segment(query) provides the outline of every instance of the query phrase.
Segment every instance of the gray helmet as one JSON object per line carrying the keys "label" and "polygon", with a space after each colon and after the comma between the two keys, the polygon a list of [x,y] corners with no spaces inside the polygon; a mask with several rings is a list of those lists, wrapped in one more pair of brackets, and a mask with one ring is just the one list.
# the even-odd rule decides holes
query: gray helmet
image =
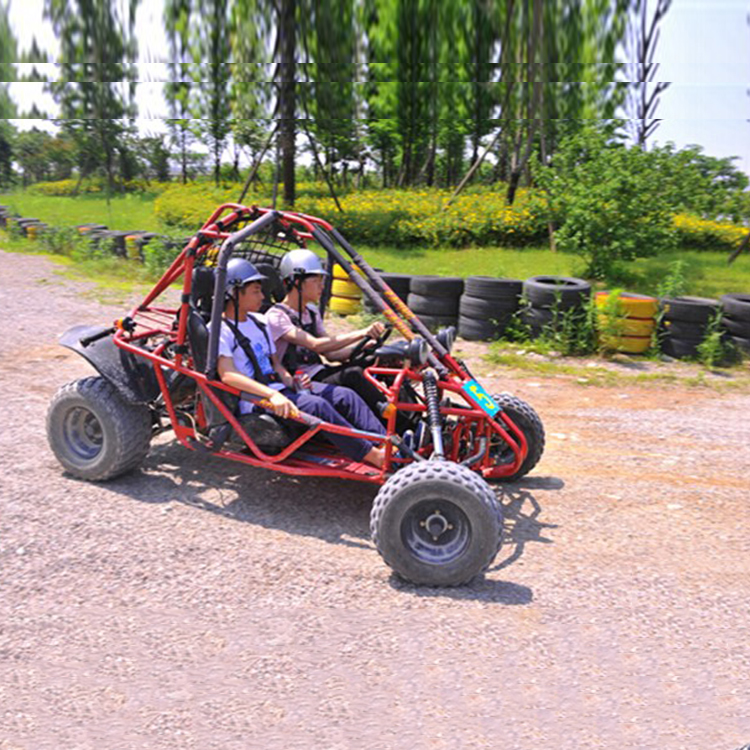
{"label": "gray helmet", "polygon": [[282,259],[279,268],[280,275],[285,284],[290,285],[296,281],[310,275],[328,275],[324,269],[320,260],[316,254],[307,249],[296,249],[286,253]]}
{"label": "gray helmet", "polygon": [[227,265],[227,272],[225,286],[225,298],[231,298],[236,288],[240,288],[251,282],[264,280],[266,277],[259,272],[252,263],[243,258],[231,258]]}

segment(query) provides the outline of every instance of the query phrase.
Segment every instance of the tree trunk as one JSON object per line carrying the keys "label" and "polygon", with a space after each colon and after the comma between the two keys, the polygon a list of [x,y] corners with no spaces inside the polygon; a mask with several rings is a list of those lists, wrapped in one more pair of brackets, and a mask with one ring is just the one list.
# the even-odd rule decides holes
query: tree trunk
{"label": "tree trunk", "polygon": [[296,41],[295,36],[296,0],[280,0],[280,51],[281,61],[280,66],[281,80],[279,93],[280,101],[280,139],[282,167],[282,177],[284,184],[284,200],[287,206],[293,207],[295,202],[295,152],[296,120],[295,53]]}

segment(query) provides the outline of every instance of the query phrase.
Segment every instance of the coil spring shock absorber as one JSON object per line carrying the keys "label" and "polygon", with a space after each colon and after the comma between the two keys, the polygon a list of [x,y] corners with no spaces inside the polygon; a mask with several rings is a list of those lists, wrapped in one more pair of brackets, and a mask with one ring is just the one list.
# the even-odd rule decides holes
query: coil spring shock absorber
{"label": "coil spring shock absorber", "polygon": [[439,409],[439,397],[436,373],[432,370],[427,370],[423,376],[423,383],[427,407],[428,420],[431,432],[433,447],[433,451],[432,458],[439,460],[445,460],[442,430],[442,426]]}

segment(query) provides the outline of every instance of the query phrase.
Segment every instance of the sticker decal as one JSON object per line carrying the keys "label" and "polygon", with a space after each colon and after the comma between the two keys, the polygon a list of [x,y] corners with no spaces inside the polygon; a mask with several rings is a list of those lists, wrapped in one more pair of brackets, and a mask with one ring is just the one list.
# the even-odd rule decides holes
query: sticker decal
{"label": "sticker decal", "polygon": [[468,380],[462,386],[462,390],[468,394],[490,417],[494,417],[500,409],[499,405],[496,403],[492,397],[478,381],[474,380]]}

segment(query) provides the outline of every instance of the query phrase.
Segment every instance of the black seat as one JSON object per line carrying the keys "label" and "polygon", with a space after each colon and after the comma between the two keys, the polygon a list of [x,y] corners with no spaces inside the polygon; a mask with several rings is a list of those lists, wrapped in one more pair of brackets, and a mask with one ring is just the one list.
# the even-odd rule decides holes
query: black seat
{"label": "black seat", "polygon": [[262,286],[264,299],[260,312],[264,313],[273,305],[283,300],[286,294],[284,286],[280,275],[276,266],[269,262],[256,263],[257,270],[266,277],[262,282]]}

